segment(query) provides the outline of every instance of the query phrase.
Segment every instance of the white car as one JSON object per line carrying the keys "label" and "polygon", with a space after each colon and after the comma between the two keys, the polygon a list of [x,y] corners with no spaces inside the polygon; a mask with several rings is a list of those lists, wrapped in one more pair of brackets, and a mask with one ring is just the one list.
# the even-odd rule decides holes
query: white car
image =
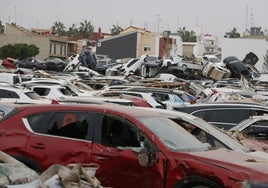
{"label": "white car", "polygon": [[51,103],[51,100],[50,100],[43,98],[36,93],[32,91],[27,88],[24,88],[16,86],[6,83],[0,83],[0,103],[6,103],[23,104],[27,104],[46,103]]}
{"label": "white car", "polygon": [[260,139],[268,141],[268,115],[258,115],[260,116],[255,115],[257,116],[252,116],[242,121],[235,126],[230,129],[230,131],[235,131],[242,132],[246,134],[251,137],[256,137],[255,140],[258,137],[263,137]]}
{"label": "white car", "polygon": [[80,96],[93,96],[95,92],[94,90],[87,85],[79,82],[80,81],[74,81],[74,85],[71,81],[64,80],[62,79],[44,78],[35,78],[31,80],[23,82],[24,85],[30,88],[32,88],[32,86],[41,85],[49,85],[47,86],[54,85],[58,85],[63,87],[70,91],[73,94],[71,95]]}
{"label": "white car", "polygon": [[66,87],[58,85],[45,85],[37,84],[39,85],[34,85],[30,86],[30,89],[35,92],[39,95],[46,98],[50,99],[54,99],[55,100],[67,97],[74,97],[78,95],[72,91],[67,89]]}
{"label": "white car", "polygon": [[168,58],[163,60],[162,68],[163,67],[164,67],[172,65],[176,65],[182,61],[184,60],[184,58],[180,56],[174,55],[172,56],[171,56]]}
{"label": "white car", "polygon": [[79,58],[79,54],[75,54],[71,56],[66,60],[67,64],[64,69],[63,72],[70,72],[77,68],[81,63],[80,62]]}
{"label": "white car", "polygon": [[201,61],[201,64],[204,65],[208,63],[209,62],[210,62],[219,66],[224,67],[225,67],[225,64],[215,55],[204,55]]}
{"label": "white car", "polygon": [[[133,74],[138,71],[141,67],[141,65],[143,62],[143,60],[142,59],[136,58],[132,58],[134,59],[131,59],[125,63],[123,65],[120,70],[120,75],[127,76],[131,74]],[[143,56],[143,58],[144,60],[145,56]]]}
{"label": "white car", "polygon": [[157,108],[162,109],[164,108],[164,105],[156,101],[156,100],[152,95],[151,93],[139,92],[130,91],[120,90],[116,90],[106,91],[108,90],[104,91],[103,89],[103,91],[99,93],[99,95],[103,95],[103,94],[108,92],[109,93],[118,93],[130,95],[142,98],[146,100],[149,105],[153,108]]}

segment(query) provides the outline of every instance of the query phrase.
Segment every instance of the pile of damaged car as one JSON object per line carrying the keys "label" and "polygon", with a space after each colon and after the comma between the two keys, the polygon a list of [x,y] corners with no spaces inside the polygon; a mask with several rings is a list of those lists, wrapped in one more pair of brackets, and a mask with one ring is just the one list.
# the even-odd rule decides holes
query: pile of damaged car
{"label": "pile of damaged car", "polygon": [[[43,69],[26,70],[19,66],[11,72],[3,67],[0,73],[0,173],[0,187],[27,187],[31,188],[44,187],[68,188],[73,187],[119,187],[204,188],[233,188],[268,187],[268,118],[266,73],[259,73],[253,65],[259,60],[251,51],[241,60],[231,55],[221,61],[213,55],[205,55],[201,63],[193,62],[178,56],[162,59],[157,56],[145,54],[140,57],[112,61],[108,56],[96,61],[96,69],[82,66],[79,54],[72,55],[54,71]],[[103,62],[107,60],[107,66],[100,68],[98,61]]]}

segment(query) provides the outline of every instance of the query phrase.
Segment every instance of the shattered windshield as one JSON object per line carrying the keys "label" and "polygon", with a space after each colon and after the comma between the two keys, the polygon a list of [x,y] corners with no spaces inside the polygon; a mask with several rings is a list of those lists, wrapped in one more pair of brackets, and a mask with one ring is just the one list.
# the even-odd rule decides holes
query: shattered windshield
{"label": "shattered windshield", "polygon": [[169,119],[164,117],[140,117],[139,120],[158,137],[165,146],[171,150],[182,151],[203,151],[208,150],[208,149],[207,145],[202,144],[201,142],[184,129]]}

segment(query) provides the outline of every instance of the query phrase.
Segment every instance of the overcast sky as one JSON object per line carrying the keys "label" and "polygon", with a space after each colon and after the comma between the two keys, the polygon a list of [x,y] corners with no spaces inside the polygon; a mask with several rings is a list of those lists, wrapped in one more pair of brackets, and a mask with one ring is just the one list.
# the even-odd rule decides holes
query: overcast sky
{"label": "overcast sky", "polygon": [[63,23],[67,30],[72,24],[76,24],[77,28],[84,20],[90,21],[93,25],[96,31],[100,26],[103,32],[109,33],[112,26],[118,24],[120,27],[125,28],[131,25],[153,31],[171,30],[172,32],[176,32],[180,28],[186,27],[186,30],[193,30],[196,25],[201,26],[204,33],[209,33],[222,38],[225,32],[230,31],[235,27],[238,32],[242,34],[246,27],[254,26],[258,27],[262,27],[263,30],[268,29],[268,0],[160,0],[82,0],[73,0],[75,1],[66,0],[0,0],[0,19],[3,24],[13,22],[20,26],[24,27],[28,29],[33,28],[39,28],[50,29],[54,22],[59,21]]}

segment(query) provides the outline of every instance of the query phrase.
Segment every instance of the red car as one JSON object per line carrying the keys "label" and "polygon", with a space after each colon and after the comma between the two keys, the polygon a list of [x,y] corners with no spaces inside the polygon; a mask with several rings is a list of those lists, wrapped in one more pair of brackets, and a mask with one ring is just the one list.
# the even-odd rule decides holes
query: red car
{"label": "red car", "polygon": [[237,188],[247,181],[251,181],[263,183],[267,182],[268,172],[268,161],[241,153],[225,149],[209,150],[208,145],[202,143],[184,129],[171,120],[156,112],[150,112],[127,106],[94,104],[90,105],[64,105],[60,104],[41,105],[4,106],[0,106],[1,117],[0,126],[0,149],[35,169],[43,171],[53,164],[86,163],[99,163],[100,167],[95,176],[101,181],[103,186],[120,187],[141,187],[194,188],[215,188],[228,187]]}
{"label": "red car", "polygon": [[14,69],[16,69],[17,68],[15,64],[13,63],[17,61],[16,60],[11,58],[5,58],[7,59],[3,59],[1,65],[7,68]]}

